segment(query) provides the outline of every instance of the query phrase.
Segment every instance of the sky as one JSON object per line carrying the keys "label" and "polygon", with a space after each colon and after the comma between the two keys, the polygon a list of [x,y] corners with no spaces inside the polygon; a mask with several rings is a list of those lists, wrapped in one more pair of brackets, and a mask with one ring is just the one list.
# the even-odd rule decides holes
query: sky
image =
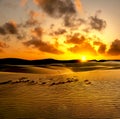
{"label": "sky", "polygon": [[85,56],[88,59],[120,59],[120,34],[119,30],[120,22],[119,23],[120,15],[120,9],[119,11],[120,0],[0,0],[0,58],[10,58],[35,59],[43,59],[48,58],[69,60],[67,59],[80,59]]}

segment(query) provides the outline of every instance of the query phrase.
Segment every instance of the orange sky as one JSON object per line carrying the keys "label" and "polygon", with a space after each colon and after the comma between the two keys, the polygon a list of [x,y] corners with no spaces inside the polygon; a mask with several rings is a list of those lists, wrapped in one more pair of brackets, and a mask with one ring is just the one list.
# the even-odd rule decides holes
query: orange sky
{"label": "orange sky", "polygon": [[[120,2],[119,0],[113,1],[115,0],[109,0],[109,7],[105,1],[101,0],[95,1],[96,0],[91,0],[91,2],[87,0],[54,0],[54,2],[51,0],[19,0],[19,2],[14,0],[9,1],[5,0],[0,2],[0,58],[12,57],[28,59],[42,59],[46,58],[63,59],[81,59],[84,55],[88,59],[120,59],[120,45],[118,23],[118,17],[120,13],[117,6]],[[116,6],[115,11],[116,9],[116,14],[112,13],[113,9],[111,8],[114,3]],[[111,13],[108,13],[108,10],[111,11]],[[114,17],[110,17],[111,14]]]}

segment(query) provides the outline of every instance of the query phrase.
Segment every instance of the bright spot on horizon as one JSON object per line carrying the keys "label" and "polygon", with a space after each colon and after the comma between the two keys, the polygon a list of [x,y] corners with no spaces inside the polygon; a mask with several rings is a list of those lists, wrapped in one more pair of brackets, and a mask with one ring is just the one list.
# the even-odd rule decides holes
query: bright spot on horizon
{"label": "bright spot on horizon", "polygon": [[86,56],[82,56],[81,59],[82,62],[86,62],[87,60]]}

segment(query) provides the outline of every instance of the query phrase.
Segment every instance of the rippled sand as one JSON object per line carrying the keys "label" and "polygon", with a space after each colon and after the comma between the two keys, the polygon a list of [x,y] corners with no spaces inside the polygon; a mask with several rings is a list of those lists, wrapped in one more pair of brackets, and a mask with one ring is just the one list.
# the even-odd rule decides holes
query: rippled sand
{"label": "rippled sand", "polygon": [[[0,75],[0,119],[120,119],[120,74],[119,76],[120,70],[118,69],[113,69],[109,70],[103,69],[87,71],[82,71],[73,72],[73,70],[66,69],[62,69],[58,70],[54,68],[52,68],[51,73],[43,69],[40,69],[42,73],[32,74],[34,73],[19,73],[1,72]],[[54,69],[56,72],[52,72]]]}

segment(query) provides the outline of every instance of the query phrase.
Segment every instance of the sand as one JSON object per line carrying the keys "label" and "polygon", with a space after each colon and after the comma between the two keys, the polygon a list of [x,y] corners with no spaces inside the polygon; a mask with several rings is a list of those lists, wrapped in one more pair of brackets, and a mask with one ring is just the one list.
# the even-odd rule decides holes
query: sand
{"label": "sand", "polygon": [[[120,119],[120,92],[119,94],[120,86],[120,74],[119,76],[120,69],[118,68],[120,64],[113,63],[105,64],[100,65],[86,64],[79,65],[75,64],[75,65],[71,64],[61,65],[53,65],[34,67],[36,66],[18,66],[24,68],[25,70],[20,71],[20,68],[18,68],[19,72],[15,72],[15,68],[10,71],[11,66],[8,66],[6,70],[1,69],[0,76],[0,119]],[[8,71],[9,68],[9,73]]]}

